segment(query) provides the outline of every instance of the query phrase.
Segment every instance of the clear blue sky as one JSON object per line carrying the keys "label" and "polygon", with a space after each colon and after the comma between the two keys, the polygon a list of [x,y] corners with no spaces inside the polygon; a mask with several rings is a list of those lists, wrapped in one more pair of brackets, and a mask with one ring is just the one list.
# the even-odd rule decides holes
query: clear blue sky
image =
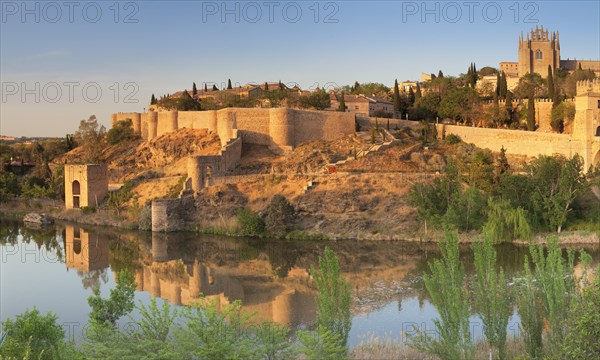
{"label": "clear blue sky", "polygon": [[191,87],[194,80],[200,88],[202,82],[225,83],[229,77],[235,83],[274,81],[295,82],[304,88],[331,83],[342,85],[358,82],[381,82],[391,87],[394,80],[418,79],[421,72],[432,73],[442,69],[445,74],[454,75],[465,72],[472,61],[480,68],[487,65],[497,67],[500,61],[517,61],[518,36],[539,24],[560,32],[561,58],[600,59],[600,1],[557,1],[509,2],[335,1],[330,2],[278,1],[238,2],[204,1],[136,1],[116,3],[112,1],[78,2],[65,6],[64,1],[48,2],[2,1],[0,11],[0,68],[2,87],[0,135],[61,136],[75,131],[80,120],[96,114],[102,124],[108,126],[110,112],[143,111],[152,93],[160,95]]}

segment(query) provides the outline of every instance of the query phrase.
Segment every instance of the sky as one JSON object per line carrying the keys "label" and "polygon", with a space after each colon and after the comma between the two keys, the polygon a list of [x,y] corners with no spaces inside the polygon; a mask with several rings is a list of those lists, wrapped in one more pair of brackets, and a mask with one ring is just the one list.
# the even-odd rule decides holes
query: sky
{"label": "sky", "polygon": [[600,59],[600,1],[343,1],[74,1],[0,1],[0,134],[16,136],[63,136],[76,131],[80,120],[96,115],[100,123],[109,127],[111,112],[144,112],[152,94],[161,95],[191,88],[194,81],[201,87],[204,82],[222,87],[230,78],[234,84],[274,82],[295,83],[304,88],[340,86],[356,82],[380,82],[392,87],[394,80],[418,80],[422,72],[435,74],[441,69],[447,76],[465,73],[470,63],[475,62],[478,69],[484,66],[498,67],[500,61],[517,61],[518,35],[538,26],[560,32],[561,58]]}

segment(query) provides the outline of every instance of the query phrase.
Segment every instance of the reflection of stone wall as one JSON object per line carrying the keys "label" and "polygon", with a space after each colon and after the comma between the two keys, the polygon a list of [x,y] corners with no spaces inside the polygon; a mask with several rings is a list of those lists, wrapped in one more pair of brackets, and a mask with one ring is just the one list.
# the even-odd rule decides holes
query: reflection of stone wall
{"label": "reflection of stone wall", "polygon": [[106,269],[109,265],[109,254],[108,241],[101,240],[97,234],[90,233],[78,227],[70,225],[66,225],[65,230],[65,262],[67,267],[82,270],[88,272],[94,270]]}
{"label": "reflection of stone wall", "polygon": [[[244,311],[248,313],[256,313],[256,320],[274,321],[285,324],[295,324],[300,323],[313,324],[316,313],[316,306],[314,295],[303,293],[274,282],[257,284],[251,281],[245,286],[244,280],[247,276],[236,276],[231,269],[214,268],[200,263],[196,260],[192,265],[184,265],[186,270],[183,274],[173,275],[172,272],[180,268],[181,263],[177,261],[162,263],[154,262],[150,265],[138,270],[135,276],[138,291],[147,291],[154,297],[159,297],[178,305],[190,305],[203,296],[209,301],[215,301],[219,307],[240,300]],[[153,242],[165,240],[153,237]]]}

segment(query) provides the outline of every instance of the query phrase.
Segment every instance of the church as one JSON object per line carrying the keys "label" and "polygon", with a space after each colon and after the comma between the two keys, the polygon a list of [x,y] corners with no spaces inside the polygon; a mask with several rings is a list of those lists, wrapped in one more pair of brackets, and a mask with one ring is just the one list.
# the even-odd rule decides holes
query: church
{"label": "church", "polygon": [[507,77],[519,78],[529,73],[537,73],[546,78],[548,71],[548,65],[552,68],[553,73],[558,69],[571,72],[579,68],[586,70],[588,69],[593,71],[600,77],[600,61],[596,60],[561,60],[560,55],[560,43],[558,31],[550,33],[547,28],[537,27],[531,30],[525,37],[522,33],[519,39],[518,54],[518,62],[501,62],[499,65],[499,71],[504,71]]}

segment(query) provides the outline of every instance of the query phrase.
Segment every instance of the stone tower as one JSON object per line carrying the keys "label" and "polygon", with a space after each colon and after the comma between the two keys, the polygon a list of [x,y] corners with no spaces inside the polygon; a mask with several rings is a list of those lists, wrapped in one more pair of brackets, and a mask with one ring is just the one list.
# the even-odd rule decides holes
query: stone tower
{"label": "stone tower", "polygon": [[529,73],[538,73],[543,77],[547,77],[548,65],[550,65],[554,73],[560,66],[560,49],[559,36],[558,32],[554,32],[550,33],[542,27],[540,28],[536,26],[535,30],[532,29],[525,39],[522,33],[519,40],[518,63],[518,76],[521,77]]}
{"label": "stone tower", "polygon": [[600,164],[600,78],[593,80],[589,80],[579,81],[576,86],[577,90],[575,101],[576,112],[573,127],[572,137],[583,146],[577,151],[583,158],[586,172],[590,166]]}

